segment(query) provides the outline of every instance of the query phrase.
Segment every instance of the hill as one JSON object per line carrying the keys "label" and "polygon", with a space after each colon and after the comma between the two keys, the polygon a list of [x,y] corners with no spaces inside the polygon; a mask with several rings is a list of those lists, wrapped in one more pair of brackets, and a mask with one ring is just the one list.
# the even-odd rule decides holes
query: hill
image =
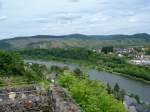
{"label": "hill", "polygon": [[74,34],[59,36],[46,35],[42,35],[23,37],[17,37],[10,39],[5,39],[0,41],[0,48],[5,49],[22,49],[26,48],[30,49],[35,48],[47,48],[45,49],[54,48],[68,48],[77,47],[96,48],[100,48],[104,46],[128,47],[131,46],[149,46],[150,44],[150,35],[145,33],[138,33],[140,34],[128,35],[90,35]]}

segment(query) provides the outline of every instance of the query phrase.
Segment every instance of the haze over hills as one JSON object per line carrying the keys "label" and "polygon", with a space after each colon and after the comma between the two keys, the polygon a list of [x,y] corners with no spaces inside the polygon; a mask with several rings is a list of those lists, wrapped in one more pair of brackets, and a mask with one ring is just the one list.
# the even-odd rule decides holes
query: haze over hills
{"label": "haze over hills", "polygon": [[90,35],[74,34],[58,36],[46,35],[29,36],[25,37],[17,37],[9,39],[0,40],[0,48],[5,49],[12,49],[33,48],[46,48],[44,49],[53,48],[67,48],[78,47],[95,48],[99,48],[105,46],[114,46],[118,47],[143,46],[149,46],[150,44],[150,35],[145,33],[138,33],[140,34],[128,35]]}

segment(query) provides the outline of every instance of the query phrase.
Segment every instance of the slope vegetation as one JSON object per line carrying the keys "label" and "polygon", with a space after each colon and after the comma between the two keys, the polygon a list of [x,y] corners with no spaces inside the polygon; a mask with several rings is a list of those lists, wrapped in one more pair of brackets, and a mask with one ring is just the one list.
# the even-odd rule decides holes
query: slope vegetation
{"label": "slope vegetation", "polygon": [[60,36],[39,35],[35,36],[25,37],[18,37],[10,39],[1,40],[0,43],[0,48],[11,49],[21,49],[28,48],[26,49],[39,48],[43,48],[47,49],[52,48],[66,48],[79,47],[94,48],[100,48],[104,46],[116,46],[121,47],[140,46],[149,46],[150,40],[150,36],[149,34],[141,33],[142,34],[126,35],[86,35],[76,34]]}

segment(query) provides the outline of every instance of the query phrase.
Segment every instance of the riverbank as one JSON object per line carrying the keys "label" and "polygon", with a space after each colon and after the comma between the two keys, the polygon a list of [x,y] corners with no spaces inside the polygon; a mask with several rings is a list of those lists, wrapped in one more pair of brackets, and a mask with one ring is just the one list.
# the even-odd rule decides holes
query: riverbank
{"label": "riverbank", "polygon": [[[145,83],[150,84],[150,81],[144,80],[140,78],[134,77],[125,74],[122,74],[117,72],[110,72],[108,71],[109,73],[112,73],[117,75],[124,76],[125,77],[134,80],[140,81]],[[107,72],[107,71],[106,71]]]}
{"label": "riverbank", "polygon": [[131,94],[132,93],[136,95],[139,95],[140,96],[142,100],[149,102],[150,102],[149,93],[150,95],[150,85],[147,83],[141,82],[143,81],[132,80],[131,78],[123,77],[122,75],[118,75],[106,72],[102,72],[95,69],[91,67],[91,68],[86,67],[82,67],[84,66],[80,64],[79,67],[77,63],[72,63],[72,64],[67,62],[53,61],[44,61],[35,60],[37,61],[30,60],[26,61],[28,62],[42,64],[50,66],[48,67],[52,66],[56,66],[64,68],[68,67],[72,70],[75,70],[77,68],[84,69],[84,72],[88,73],[89,76],[91,80],[99,80],[105,83],[106,84],[108,83],[112,85],[112,87],[117,83],[119,84],[121,88],[125,90],[129,93]]}
{"label": "riverbank", "polygon": [[125,74],[119,73],[120,72],[115,72],[112,70],[102,69],[104,68],[99,69],[98,66],[91,63],[83,60],[79,60],[67,59],[63,58],[65,59],[59,58],[55,58],[57,57],[50,59],[45,59],[31,58],[25,59],[28,60],[36,60],[40,61],[38,60],[43,61],[48,61],[63,62],[65,64],[76,64],[80,66],[81,67],[83,67],[88,69],[92,68],[90,69],[95,69],[99,71],[111,73],[121,76],[134,80],[142,82],[149,84],[150,84],[150,81],[146,80],[145,80],[141,78],[136,77]]}
{"label": "riverbank", "polygon": [[[150,90],[150,86],[139,82],[140,81],[128,80],[128,78],[123,77],[119,75],[116,75],[110,74],[106,72],[100,72],[93,69],[88,68],[90,69],[89,70],[85,72],[88,72],[90,81],[98,80],[96,81],[101,80],[99,81],[105,83],[105,86],[108,82],[112,87],[110,88],[114,88],[114,84],[118,83],[120,87],[120,90],[125,90],[127,94],[125,95],[130,96],[131,94],[131,99],[134,99],[138,97],[139,96],[141,100],[141,102],[148,102],[150,101],[149,97],[150,91],[147,90]],[[77,66],[77,63],[71,64],[66,62],[50,61],[37,60],[35,61],[31,60],[27,60],[27,62],[40,64],[44,64],[48,66],[49,68],[55,66],[60,67],[60,69],[63,68],[61,69],[68,67],[72,72],[73,74],[73,72],[76,68],[80,68],[80,66]],[[148,103],[141,103],[143,104],[135,103],[134,108],[136,108],[140,106],[144,107],[145,110],[145,106],[144,105]],[[132,105],[128,105],[129,109],[131,107],[132,109]],[[132,96],[133,93],[133,98]],[[139,111],[142,112],[144,111]],[[113,84],[112,82],[113,80]],[[144,89],[143,87],[144,85]],[[138,99],[137,101],[139,101]]]}
{"label": "riverbank", "polygon": [[[144,80],[140,78],[135,77],[127,75],[128,74],[124,74],[117,72],[115,72],[107,70],[103,70],[103,72],[107,72],[110,73],[121,76],[126,77],[126,78],[138,81],[143,82],[149,84],[150,84],[150,81]],[[101,70],[95,69],[99,71]]]}
{"label": "riverbank", "polygon": [[[36,49],[30,50],[20,51],[20,53],[23,57],[24,58],[35,59],[54,60],[72,63],[77,63],[88,67],[92,67],[95,68],[100,71],[114,72],[118,73],[123,76],[127,76],[131,77],[135,80],[140,80],[144,82],[149,81],[150,81],[150,68],[149,66],[145,66],[135,65],[128,62],[129,58],[127,57],[118,57],[118,55],[114,54],[110,54],[96,53],[90,50],[78,48],[75,48],[71,49]],[[124,75],[125,74],[127,75]]]}

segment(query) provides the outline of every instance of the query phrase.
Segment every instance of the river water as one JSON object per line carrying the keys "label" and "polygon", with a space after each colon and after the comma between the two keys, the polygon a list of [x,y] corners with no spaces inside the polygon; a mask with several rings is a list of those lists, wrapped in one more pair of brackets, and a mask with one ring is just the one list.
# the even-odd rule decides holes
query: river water
{"label": "river water", "polygon": [[[109,83],[112,87],[117,83],[119,84],[120,88],[125,90],[126,92],[130,94],[132,93],[138,95],[141,99],[142,100],[146,102],[150,102],[150,84],[149,84],[142,82],[126,78],[126,77],[121,76],[110,73],[98,71],[93,69],[90,69],[88,72],[89,76],[91,80],[99,80],[104,82],[105,83]],[[50,62],[40,61],[34,61],[28,60],[27,62],[37,63],[40,64],[44,64],[48,66],[56,65],[62,67],[67,66],[71,69],[79,68],[79,66],[74,64],[65,64],[62,62],[48,61]]]}

